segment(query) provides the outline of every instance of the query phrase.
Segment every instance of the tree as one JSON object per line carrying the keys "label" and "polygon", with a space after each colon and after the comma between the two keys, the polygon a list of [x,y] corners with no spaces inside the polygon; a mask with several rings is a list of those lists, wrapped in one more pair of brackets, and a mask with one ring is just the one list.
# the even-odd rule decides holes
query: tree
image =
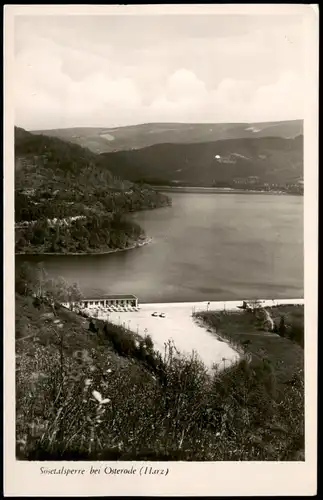
{"label": "tree", "polygon": [[45,286],[48,280],[48,275],[44,268],[42,261],[41,263],[37,263],[37,264],[33,270],[33,272],[35,276],[35,286],[34,293],[37,297],[41,298],[44,296]]}
{"label": "tree", "polygon": [[286,329],[285,320],[284,316],[281,316],[281,317],[278,330],[279,331],[279,335],[283,337],[284,337],[286,333]]}
{"label": "tree", "polygon": [[43,219],[38,220],[33,227],[33,231],[32,244],[37,245],[43,245],[48,237],[48,223],[46,218],[41,218]]}
{"label": "tree", "polygon": [[293,324],[291,327],[289,335],[289,338],[293,341],[297,343],[303,348],[304,348],[304,327],[301,325]]}
{"label": "tree", "polygon": [[248,303],[253,313],[254,313],[258,310],[262,308],[262,305],[260,301],[258,300],[250,300],[252,301],[248,301]]}
{"label": "tree", "polygon": [[144,339],[145,344],[148,351],[153,349],[154,345],[152,339],[150,335],[146,335]]}
{"label": "tree", "polygon": [[16,242],[16,250],[21,251],[25,250],[26,247],[28,247],[28,243],[24,237],[23,234],[20,238],[19,236],[18,239]]}
{"label": "tree", "polygon": [[63,277],[53,278],[49,277],[41,262],[32,267],[28,263],[24,262],[17,266],[15,272],[16,272],[15,281],[16,292],[22,295],[32,295],[40,301],[46,300],[52,305],[54,314],[55,312],[55,304],[65,302],[71,303],[80,301],[82,297],[82,293],[77,283],[69,284]]}
{"label": "tree", "polygon": [[36,278],[34,270],[28,263],[24,262],[15,267],[15,291],[22,295],[26,295],[31,294],[34,292],[36,284]]}
{"label": "tree", "polygon": [[77,283],[73,283],[73,284],[68,286],[67,289],[67,294],[69,303],[70,302],[77,302],[81,300],[83,296],[83,295]]}
{"label": "tree", "polygon": [[47,279],[45,286],[45,295],[47,299],[51,304],[55,313],[55,304],[59,303],[68,302],[70,303],[77,302],[82,298],[82,294],[77,284],[76,283],[69,285],[67,281],[62,277]]}
{"label": "tree", "polygon": [[36,297],[42,297],[44,289],[44,285],[47,279],[47,274],[44,269],[42,263],[38,263],[36,266],[32,266],[26,262],[22,262],[22,263],[16,266],[15,273],[15,280],[16,292],[20,294],[27,295],[33,295]]}
{"label": "tree", "polygon": [[273,327],[272,332],[277,333],[278,333],[278,327],[276,323],[275,321]]}

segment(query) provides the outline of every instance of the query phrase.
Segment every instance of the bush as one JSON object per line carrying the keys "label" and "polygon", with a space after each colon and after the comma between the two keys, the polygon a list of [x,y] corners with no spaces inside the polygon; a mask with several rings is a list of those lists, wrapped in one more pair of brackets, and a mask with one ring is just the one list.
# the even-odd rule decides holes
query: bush
{"label": "bush", "polygon": [[[49,353],[44,347],[31,358],[21,357],[18,365],[17,418],[18,459],[57,460],[159,460],[279,460],[285,456],[291,458],[302,443],[302,425],[295,410],[301,411],[302,401],[301,376],[291,381],[292,393],[287,387],[283,405],[276,407],[271,368],[265,361],[251,367],[245,360],[231,370],[221,374],[210,375],[196,355],[185,357],[178,355],[172,346],[168,344],[163,361],[163,377],[155,378],[144,372],[133,371],[133,365],[107,370],[106,357],[93,353],[64,360],[64,379],[60,379],[60,363],[58,353]],[[96,390],[106,402],[102,404],[92,395]],[[286,443],[282,437],[284,432],[291,436]],[[116,342],[117,334],[111,330],[113,341]],[[151,362],[156,363],[156,358],[149,354]],[[35,372],[39,373],[36,378],[31,376]],[[32,389],[29,380],[34,380]]]}
{"label": "bush", "polygon": [[112,342],[113,346],[118,353],[123,356],[134,356],[136,352],[136,346],[134,338],[130,334],[125,332],[123,328],[109,323],[105,323],[103,329],[107,338]]}
{"label": "bush", "polygon": [[289,337],[290,339],[298,344],[303,348],[304,348],[304,328],[301,326],[296,324],[292,324],[290,328]]}
{"label": "bush", "polygon": [[280,336],[284,337],[286,333],[286,329],[285,320],[284,316],[281,316],[280,323],[279,322],[278,332]]}
{"label": "bush", "polygon": [[[72,343],[68,330],[63,329],[63,347],[53,338],[45,345],[29,341],[17,341],[16,391],[17,403],[17,458],[31,460],[178,460],[194,461],[263,460],[297,460],[302,454],[304,443],[304,378],[302,370],[293,373],[278,392],[274,363],[265,357],[245,358],[229,370],[209,372],[195,352],[190,356],[182,356],[171,342],[166,343],[163,357],[155,351],[150,337],[141,338],[121,327],[99,320],[91,320],[93,336],[84,327],[82,340],[75,344],[80,337],[77,330]],[[23,307],[29,306],[28,314],[38,319],[39,313],[32,307],[32,299],[19,296]],[[62,310],[59,314],[61,319],[73,318],[83,323],[74,313]],[[32,326],[39,337],[44,336],[43,322],[37,330],[37,321]],[[73,322],[73,331],[78,328]]]}
{"label": "bush", "polygon": [[144,342],[146,346],[146,349],[149,351],[153,350],[154,345],[152,339],[150,335],[146,335],[144,339]]}
{"label": "bush", "polygon": [[89,330],[94,333],[97,333],[98,331],[98,329],[93,320],[91,320],[89,324]]}

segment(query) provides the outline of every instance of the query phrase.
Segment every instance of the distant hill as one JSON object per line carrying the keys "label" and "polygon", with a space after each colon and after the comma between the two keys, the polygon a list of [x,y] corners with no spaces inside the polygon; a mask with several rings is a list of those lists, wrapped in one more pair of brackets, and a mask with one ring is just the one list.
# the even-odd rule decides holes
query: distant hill
{"label": "distant hill", "polygon": [[15,128],[15,193],[16,251],[41,253],[48,252],[61,253],[74,252],[78,253],[104,251],[128,248],[143,243],[144,233],[139,226],[123,217],[126,213],[138,210],[149,209],[168,205],[172,202],[168,197],[144,185],[138,186],[129,181],[124,180],[111,173],[108,167],[109,163],[107,159],[79,146],[56,138],[32,134],[20,128]]}
{"label": "distant hill", "polygon": [[202,186],[219,186],[223,185],[234,186],[244,185],[248,182],[258,184],[266,183],[283,185],[299,181],[303,176],[303,136],[299,135],[295,138],[289,139],[277,137],[270,137],[224,140],[212,142],[185,144],[160,144],[137,150],[101,154],[109,161],[111,172],[136,182],[143,181],[153,184],[176,184]]}
{"label": "distant hill", "polygon": [[303,133],[303,120],[288,121],[257,123],[222,123],[212,124],[208,123],[200,124],[178,123],[154,123],[114,128],[71,128],[35,131],[36,134],[44,134],[72,142],[87,148],[96,153],[135,149],[147,147],[155,144],[170,143],[187,143],[210,142],[229,139],[272,137],[293,138]]}
{"label": "distant hill", "polygon": [[16,188],[36,188],[51,185],[56,188],[66,187],[67,181],[73,181],[75,187],[88,186],[93,182],[94,186],[98,181],[95,179],[100,171],[102,175],[101,181],[110,186],[114,185],[113,175],[106,169],[102,169],[102,159],[89,150],[80,146],[57,138],[33,134],[19,127],[15,127],[15,146]]}
{"label": "distant hill", "polygon": [[102,155],[95,154],[88,149],[57,138],[32,134],[21,128],[15,126],[15,190],[44,191],[51,192],[58,191],[57,198],[71,202],[80,199],[86,199],[86,204],[91,204],[91,196],[97,202],[102,196],[107,207],[111,200],[118,198],[118,204],[122,209],[122,201],[126,211],[129,204],[133,209],[150,208],[167,204],[168,198],[152,190],[147,186],[138,187],[131,182],[111,172],[110,165],[112,158],[106,158]]}

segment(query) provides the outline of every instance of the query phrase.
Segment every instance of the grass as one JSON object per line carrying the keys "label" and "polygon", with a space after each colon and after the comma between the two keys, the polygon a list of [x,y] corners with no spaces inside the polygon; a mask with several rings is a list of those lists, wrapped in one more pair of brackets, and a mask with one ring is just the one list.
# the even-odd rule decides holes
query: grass
{"label": "grass", "polygon": [[[275,370],[278,381],[283,383],[289,380],[295,371],[303,369],[304,361],[304,351],[300,346],[286,338],[265,330],[263,324],[263,315],[259,313],[254,314],[248,311],[238,311],[226,312],[222,311],[220,312],[206,312],[199,315],[208,325],[215,329],[217,334],[227,339],[234,344],[245,346],[245,349],[251,354],[253,358],[259,360],[265,358],[269,360]],[[268,309],[277,324],[281,316],[287,318],[286,323],[296,323],[299,325],[304,325],[304,310],[303,306],[279,306]]]}
{"label": "grass", "polygon": [[[201,361],[194,356],[182,358],[171,344],[166,345],[164,357],[155,352],[150,338],[143,339],[119,327],[97,320],[92,322],[61,307],[53,317],[51,307],[44,304],[35,307],[33,299],[27,296],[16,295],[16,368],[17,458],[21,460],[167,460],[205,461],[210,460],[303,460],[303,380],[296,361],[292,370],[292,354],[288,355],[288,349],[301,349],[287,339],[278,338],[279,344],[266,343],[267,358],[256,357],[251,364],[244,360],[232,369],[221,372],[216,370],[210,375]],[[229,332],[230,337],[240,344],[248,330],[251,339],[250,350],[259,353],[261,336],[246,312],[237,317],[207,314],[203,317],[219,332]],[[279,359],[279,348],[285,363],[289,358],[291,383],[285,384],[271,361]]]}
{"label": "grass", "polygon": [[278,321],[283,315],[286,319],[286,322],[290,324],[297,324],[304,327],[304,305],[280,305],[275,307],[267,308],[271,314],[274,320],[278,322]]}

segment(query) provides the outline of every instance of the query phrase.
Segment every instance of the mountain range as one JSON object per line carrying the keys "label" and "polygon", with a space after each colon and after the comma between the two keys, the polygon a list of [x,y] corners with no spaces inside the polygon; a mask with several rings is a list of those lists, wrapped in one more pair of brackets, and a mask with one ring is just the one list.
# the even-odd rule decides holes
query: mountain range
{"label": "mountain range", "polygon": [[301,182],[303,174],[303,135],[288,139],[277,137],[271,137],[224,140],[204,143],[180,144],[160,144],[136,150],[102,154],[109,162],[109,167],[112,172],[132,181],[160,185],[222,186],[243,188],[251,184],[258,185],[274,185],[284,186]]}
{"label": "mountain range", "polygon": [[99,214],[109,211],[121,210],[125,212],[163,206],[170,201],[167,197],[153,190],[148,186],[138,186],[113,174],[109,167],[111,162],[105,158],[75,144],[52,137],[32,134],[21,128],[15,127],[15,190],[19,195],[16,201],[16,220],[34,220],[41,216],[54,217],[70,217],[93,213]]}
{"label": "mountain range", "polygon": [[180,143],[185,144],[189,143],[210,142],[221,140],[234,139],[272,137],[293,138],[303,133],[303,121],[299,120],[287,121],[256,123],[202,123],[197,124],[191,123],[153,123],[113,128],[106,128],[78,127],[35,131],[36,134],[43,134],[72,142],[87,148],[96,153],[136,149],[147,147],[157,144],[168,143]]}
{"label": "mountain range", "polygon": [[53,253],[57,254],[76,253],[99,253],[133,248],[148,241],[142,228],[125,216],[130,212],[151,209],[171,204],[171,199],[148,186],[134,184],[113,175],[108,168],[109,162],[105,158],[75,144],[48,136],[32,134],[20,128],[15,128],[15,247],[17,253]]}
{"label": "mountain range", "polygon": [[[185,186],[228,187],[242,189],[256,188],[270,190],[280,189],[300,193],[303,189],[303,124],[301,120],[283,122],[248,124],[155,124],[132,126],[115,129],[94,128],[53,130],[39,133],[30,133],[22,129],[16,128],[16,165],[21,159],[19,153],[22,148],[25,164],[27,152],[29,165],[32,157],[34,166],[30,180],[24,175],[24,183],[34,183],[42,177],[42,182],[52,182],[54,178],[64,184],[67,178],[76,186],[88,186],[90,181],[103,188],[113,188],[119,179],[123,182],[141,183],[159,186]],[[104,148],[112,148],[112,142],[116,150],[103,152]],[[44,154],[47,146],[51,156]],[[106,135],[111,134],[110,141]],[[94,152],[98,147],[100,152]]]}

